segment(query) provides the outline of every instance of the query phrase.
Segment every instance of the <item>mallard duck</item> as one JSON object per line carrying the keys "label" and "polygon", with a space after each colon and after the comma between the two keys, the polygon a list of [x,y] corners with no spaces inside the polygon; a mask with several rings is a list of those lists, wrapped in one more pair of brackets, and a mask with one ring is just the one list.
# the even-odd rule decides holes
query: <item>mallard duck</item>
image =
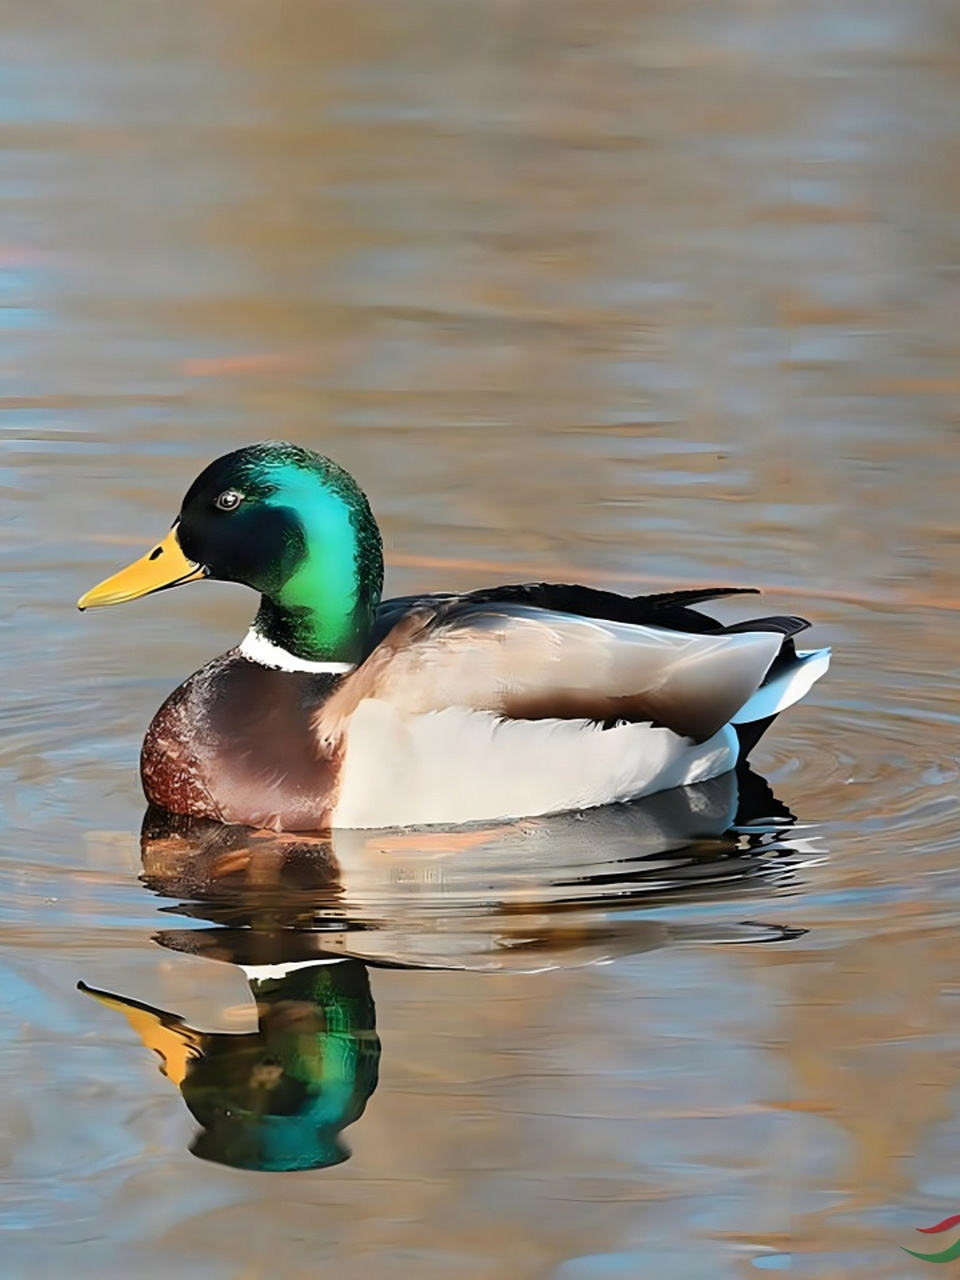
{"label": "mallard duck", "polygon": [[725,626],[693,607],[747,589],[723,587],[630,597],[580,586],[538,583],[382,600],[382,538],[366,497],[350,474],[331,460],[294,444],[264,441],[212,461],[190,487],[168,535],[144,556],[84,594],[79,608],[114,604],[207,577],[246,584],[261,594],[259,609],[243,642],[197,671],[167,698],[150,725],[141,752],[141,775],[147,800],[169,811],[276,830],[452,824],[592,808],[719,776],[735,765],[778,713],[804,695],[829,664],[829,650],[797,652],[792,637],[810,624],[797,617],[760,618]]}

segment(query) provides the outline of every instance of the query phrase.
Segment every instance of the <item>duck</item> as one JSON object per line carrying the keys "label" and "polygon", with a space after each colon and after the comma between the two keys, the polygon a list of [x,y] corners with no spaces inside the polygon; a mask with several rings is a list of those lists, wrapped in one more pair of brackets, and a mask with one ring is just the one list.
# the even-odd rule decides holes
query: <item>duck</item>
{"label": "duck", "polygon": [[161,705],[145,735],[139,764],[147,802],[166,812],[279,832],[456,825],[586,810],[716,778],[742,762],[777,714],[803,697],[829,666],[830,649],[798,650],[793,638],[810,624],[792,615],[722,623],[697,607],[752,588],[708,587],[631,596],[574,584],[537,582],[383,599],[383,540],[366,495],[352,476],[333,460],[293,442],[265,441],[234,450],[211,462],[191,484],[168,534],[145,555],[86,592],[77,603],[81,610],[117,604],[206,579],[245,584],[261,596],[253,622],[241,642],[191,675]]}

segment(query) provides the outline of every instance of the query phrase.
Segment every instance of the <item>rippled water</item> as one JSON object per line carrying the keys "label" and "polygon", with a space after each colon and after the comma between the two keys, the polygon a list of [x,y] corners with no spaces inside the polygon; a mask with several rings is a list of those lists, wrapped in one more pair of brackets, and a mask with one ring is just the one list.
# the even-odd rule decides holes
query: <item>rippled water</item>
{"label": "rippled water", "polygon": [[[286,1277],[549,1280],[740,1276],[771,1268],[824,1277],[929,1275],[901,1246],[953,1240],[913,1232],[960,1210],[957,799],[958,334],[960,23],[946,0],[813,0],[797,4],[368,0],[363,4],[117,7],[93,1],[75,10],[11,3],[0,18],[0,391],[3,506],[0,925],[0,1230],[3,1276]],[[393,593],[553,576],[624,589],[733,581],[763,587],[765,609],[804,612],[836,654],[831,674],[763,740],[752,761],[762,778],[732,779],[608,812],[445,833],[280,839],[166,826],[143,811],[135,763],[144,726],[169,688],[240,635],[254,603],[242,590],[209,583],[84,618],[72,609],[78,594],[165,530],[196,470],[219,451],[269,435],[320,447],[356,473],[382,521]]]}

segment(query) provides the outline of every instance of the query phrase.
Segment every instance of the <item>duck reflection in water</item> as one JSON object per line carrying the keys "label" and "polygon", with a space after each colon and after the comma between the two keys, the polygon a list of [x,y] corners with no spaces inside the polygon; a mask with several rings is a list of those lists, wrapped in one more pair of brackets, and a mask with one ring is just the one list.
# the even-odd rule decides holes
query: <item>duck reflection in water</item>
{"label": "duck reflection in water", "polygon": [[380,1045],[375,1029],[375,1009],[366,968],[359,960],[337,960],[294,967],[285,974],[278,965],[276,976],[247,973],[257,1008],[258,1030],[247,1034],[199,1032],[177,1016],[137,1001],[79,984],[81,989],[124,1014],[145,1045],[160,1055],[162,1072],[176,1085],[201,1128],[190,1149],[201,1158],[244,1169],[274,1171],[323,1168],[343,1162],[350,1154],[339,1133],[359,1118],[377,1085]]}
{"label": "duck reflection in water", "polygon": [[163,911],[206,921],[215,927],[168,929],[154,935],[160,946],[241,967],[256,1001],[259,1029],[247,1034],[198,1032],[180,1017],[131,998],[79,985],[106,1005],[123,1012],[145,1045],[155,1051],[202,1129],[190,1149],[200,1157],[243,1168],[265,1170],[315,1169],[339,1163],[349,1155],[339,1133],[359,1118],[377,1084],[380,1050],[367,966],[524,971],[592,963],[678,943],[781,941],[798,931],[740,920],[687,922],[637,917],[638,903],[733,899],[793,878],[810,850],[794,828],[794,818],[757,775],[743,771],[628,805],[490,827],[381,832],[341,831],[314,836],[264,832],[147,810],[141,836],[144,884],[162,896],[180,900]]}

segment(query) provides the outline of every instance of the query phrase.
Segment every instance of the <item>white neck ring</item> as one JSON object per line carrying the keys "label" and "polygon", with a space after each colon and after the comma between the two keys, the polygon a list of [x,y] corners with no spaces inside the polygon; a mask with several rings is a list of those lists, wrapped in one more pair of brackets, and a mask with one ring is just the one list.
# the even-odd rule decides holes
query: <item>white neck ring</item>
{"label": "white neck ring", "polygon": [[288,672],[305,672],[317,674],[344,674],[353,670],[356,665],[348,662],[326,661],[310,661],[297,657],[282,647],[271,642],[251,627],[238,647],[238,651],[242,657],[261,666]]}

